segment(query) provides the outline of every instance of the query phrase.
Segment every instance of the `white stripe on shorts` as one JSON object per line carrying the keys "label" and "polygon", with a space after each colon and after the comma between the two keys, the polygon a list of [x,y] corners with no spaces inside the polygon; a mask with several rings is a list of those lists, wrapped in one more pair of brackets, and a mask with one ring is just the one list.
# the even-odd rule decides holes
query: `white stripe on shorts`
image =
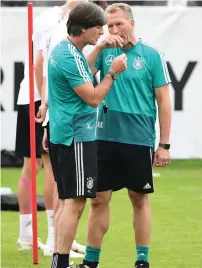
{"label": "white stripe on shorts", "polygon": [[77,189],[77,196],[83,196],[84,194],[84,173],[83,156],[83,143],[76,143],[74,142],[75,159],[76,167],[76,171]]}
{"label": "white stripe on shorts", "polygon": [[78,195],[78,188],[79,190],[78,185],[78,170],[77,155],[77,145],[74,141],[74,150],[75,156],[76,170],[76,174],[77,188],[77,197]]}
{"label": "white stripe on shorts", "polygon": [[83,143],[80,143],[81,149],[81,172],[82,186],[82,195],[84,195],[84,173],[83,158]]}
{"label": "white stripe on shorts", "polygon": [[57,268],[58,256],[57,254],[54,258],[52,267],[50,268]]}
{"label": "white stripe on shorts", "polygon": [[151,166],[152,167],[153,156],[152,149],[150,146],[150,154]]}

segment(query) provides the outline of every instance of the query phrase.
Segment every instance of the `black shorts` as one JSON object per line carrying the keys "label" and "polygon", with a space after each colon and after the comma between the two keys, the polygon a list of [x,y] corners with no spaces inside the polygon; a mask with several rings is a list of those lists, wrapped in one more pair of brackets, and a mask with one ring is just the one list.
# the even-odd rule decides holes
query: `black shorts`
{"label": "black shorts", "polygon": [[49,153],[51,149],[50,142],[50,134],[49,121],[46,126],[43,128],[46,128],[47,132],[48,145]]}
{"label": "black shorts", "polygon": [[94,198],[96,197],[97,185],[97,145],[95,141],[89,142],[74,143],[74,140],[70,146],[60,144],[56,144],[50,143],[50,151],[51,157],[50,157],[52,165],[54,176],[57,184],[58,192],[59,199],[67,199],[79,197]]}
{"label": "black shorts", "polygon": [[152,163],[153,155],[152,148],[145,146],[127,144],[115,142],[101,141],[97,141],[98,151],[98,184],[97,188],[99,192],[111,190],[116,191],[125,188],[140,193],[150,193],[154,192],[153,180],[152,169]]}
{"label": "black shorts", "polygon": [[[30,127],[29,108],[29,104],[25,104],[27,105],[18,105],[17,125],[16,136],[16,141],[15,150],[16,154],[20,157],[26,157],[30,158],[31,157],[30,146]],[[41,124],[35,122],[36,147],[36,158],[41,158],[41,155],[43,151],[42,146],[42,142],[44,130]],[[35,104],[35,115],[37,114],[41,101],[36,101]]]}

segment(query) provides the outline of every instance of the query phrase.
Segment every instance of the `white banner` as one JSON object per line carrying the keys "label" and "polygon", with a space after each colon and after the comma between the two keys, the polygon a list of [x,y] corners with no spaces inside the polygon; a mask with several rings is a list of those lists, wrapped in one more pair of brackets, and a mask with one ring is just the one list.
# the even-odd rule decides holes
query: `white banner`
{"label": "white banner", "polygon": [[[171,154],[172,158],[202,158],[202,56],[202,38],[200,25],[202,25],[202,9],[198,8],[178,7],[180,8],[157,7],[133,7],[136,24],[136,31],[138,36],[163,51],[167,59],[170,75],[173,83],[170,89],[171,91],[173,112],[172,119],[171,142]],[[1,127],[2,131],[1,144],[2,149],[14,150],[15,146],[16,118],[16,94],[23,75],[22,71],[27,47],[27,12],[26,8],[1,8],[1,43],[2,47],[1,64]],[[43,8],[34,8],[35,15],[43,11]]]}

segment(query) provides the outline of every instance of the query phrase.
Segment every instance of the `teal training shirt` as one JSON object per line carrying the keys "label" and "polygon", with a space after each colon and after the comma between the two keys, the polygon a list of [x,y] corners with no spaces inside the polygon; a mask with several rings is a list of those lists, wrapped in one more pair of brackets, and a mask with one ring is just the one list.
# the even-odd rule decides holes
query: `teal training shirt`
{"label": "teal training shirt", "polygon": [[139,39],[139,41],[133,47],[128,50],[124,50],[120,48],[112,48],[103,50],[97,59],[95,66],[97,70],[101,70],[101,80],[104,78],[110,67],[114,58],[124,53],[127,55],[127,70],[120,74],[114,82],[112,87],[105,98],[106,103],[108,106],[108,112],[105,114],[100,104],[97,125],[97,139],[102,140],[154,147],[155,139],[156,104],[155,93],[155,89],[171,82],[170,79],[167,67],[163,54],[157,49]]}
{"label": "teal training shirt", "polygon": [[53,50],[49,58],[48,69],[49,111],[50,133],[50,141],[55,144],[63,144],[68,146],[72,144],[73,138],[76,142],[95,141],[95,133],[97,112],[96,109],[91,107],[87,104],[78,96],[74,90],[74,88],[93,80],[93,76],[90,70],[87,62],[82,52],[77,49],[71,42],[63,40]]}

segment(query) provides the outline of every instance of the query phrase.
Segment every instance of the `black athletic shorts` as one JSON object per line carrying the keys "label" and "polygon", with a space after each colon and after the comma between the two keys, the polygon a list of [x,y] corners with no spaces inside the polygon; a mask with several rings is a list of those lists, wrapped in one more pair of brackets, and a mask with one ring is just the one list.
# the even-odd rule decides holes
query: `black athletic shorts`
{"label": "black athletic shorts", "polygon": [[49,153],[51,149],[50,146],[51,148],[50,143],[50,134],[49,121],[46,126],[44,128],[48,129],[47,130],[47,134],[48,144]]}
{"label": "black athletic shorts", "polygon": [[[29,104],[25,104],[27,105],[18,105],[17,121],[16,138],[15,153],[20,157],[26,157],[30,158],[31,157],[30,146],[30,127],[29,108]],[[42,142],[44,130],[41,124],[37,123],[35,123],[36,144],[36,158],[41,158],[41,155],[43,151],[42,144]],[[37,114],[41,101],[36,101],[35,104],[35,115]]]}
{"label": "black athletic shorts", "polygon": [[150,193],[154,192],[152,169],[153,154],[152,148],[145,146],[127,144],[115,142],[101,141],[97,141],[98,151],[98,184],[97,188],[99,192],[110,190],[116,191],[125,188],[140,193]]}
{"label": "black athletic shorts", "polygon": [[95,141],[89,142],[83,142],[77,143],[73,141],[70,146],[60,144],[56,144],[50,143],[50,148],[51,160],[53,171],[57,186],[59,199],[69,199],[78,197],[95,198],[97,189],[97,145]]}

